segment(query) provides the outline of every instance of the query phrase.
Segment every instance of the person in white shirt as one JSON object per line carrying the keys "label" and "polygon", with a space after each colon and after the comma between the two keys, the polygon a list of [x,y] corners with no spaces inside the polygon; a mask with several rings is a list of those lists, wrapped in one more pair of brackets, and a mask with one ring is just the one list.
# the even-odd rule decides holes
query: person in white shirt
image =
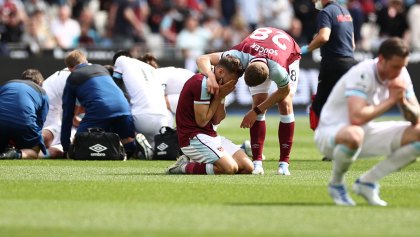
{"label": "person in white shirt", "polygon": [[169,126],[168,121],[166,105],[161,83],[156,77],[155,72],[155,68],[139,60],[125,55],[129,55],[129,52],[121,51],[115,54],[113,59],[114,65],[113,77],[117,79],[122,79],[123,81],[130,99],[131,110],[134,121],[136,132],[144,134],[151,147],[154,147],[154,136],[159,133],[162,126]]}
{"label": "person in white shirt", "polygon": [[147,53],[141,57],[140,60],[152,66],[156,69],[155,73],[157,78],[160,82],[162,86],[164,93],[166,104],[168,112],[169,125],[175,127],[174,120],[175,114],[177,107],[180,94],[183,87],[186,81],[196,74],[188,69],[170,66],[166,67],[159,67],[156,57],[149,53]]}
{"label": "person in white shirt", "polygon": [[[71,74],[67,67],[56,72],[51,75],[43,82],[42,86],[46,93],[49,99],[49,110],[42,130],[42,134],[44,141],[49,153],[49,157],[60,157],[63,155],[63,151],[60,140],[61,133],[62,113],[63,113],[62,106],[62,97],[67,78]],[[81,111],[82,108],[80,106],[76,106],[75,111]],[[73,127],[72,132],[72,136],[74,136],[77,127]],[[76,112],[74,123],[78,117],[79,113]]]}
{"label": "person in white shirt", "polygon": [[183,58],[185,58],[185,68],[192,71],[196,71],[197,67],[195,62],[196,58],[205,53],[205,51],[209,45],[212,38],[212,33],[207,29],[201,26],[197,14],[190,14],[185,21],[184,27],[177,36],[175,45],[182,53]]}
{"label": "person in white shirt", "polygon": [[80,24],[75,20],[71,18],[71,7],[65,4],[59,7],[57,16],[51,20],[51,31],[53,35],[57,42],[58,46],[64,49],[68,49],[74,47],[75,38],[76,40],[80,36],[81,32]]}
{"label": "person in white shirt", "polygon": [[[400,38],[393,37],[388,39],[381,44],[377,58],[364,61],[351,68],[338,82],[333,89],[321,113],[319,124],[315,132],[315,143],[322,154],[333,159],[333,168],[332,177],[328,186],[329,194],[337,205],[352,206],[356,205],[348,193],[344,184],[344,177],[353,162],[360,157],[379,156],[387,157],[358,178],[353,186],[355,193],[363,197],[371,205],[386,206],[387,202],[383,201],[379,196],[379,180],[390,173],[397,171],[415,161],[420,154],[420,126],[419,121],[420,109],[419,104],[414,92],[412,82],[406,67],[408,61],[409,49]],[[379,122],[374,120],[395,106],[398,106],[407,121],[383,121]]]}

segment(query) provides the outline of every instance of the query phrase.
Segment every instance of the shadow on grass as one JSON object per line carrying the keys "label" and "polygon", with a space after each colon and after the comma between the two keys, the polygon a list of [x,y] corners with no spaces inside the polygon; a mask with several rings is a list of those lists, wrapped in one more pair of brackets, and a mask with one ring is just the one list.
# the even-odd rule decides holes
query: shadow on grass
{"label": "shadow on grass", "polygon": [[163,172],[157,173],[141,172],[138,172],[134,173],[103,173],[99,175],[110,176],[143,176],[147,175],[156,176],[169,176]]}
{"label": "shadow on grass", "polygon": [[[323,163],[327,164],[332,162],[330,161],[322,161],[321,158],[316,160],[312,159],[300,159],[296,158],[298,159],[290,159],[291,164],[296,163]],[[275,160],[264,160],[263,163],[278,163],[278,160],[274,159]]]}
{"label": "shadow on grass", "polygon": [[253,202],[251,203],[226,203],[226,205],[233,206],[333,206],[335,207],[337,205],[333,205],[335,204],[329,202],[327,203],[323,203],[305,202],[282,202],[264,203]]}
{"label": "shadow on grass", "polygon": [[[362,207],[379,208],[379,209],[384,207],[377,206],[373,206],[366,203],[360,202],[362,203],[357,203],[357,206],[352,207],[335,205],[334,203],[330,202],[323,203],[307,202],[280,202],[264,203],[252,202],[250,203],[225,203],[225,205],[232,206],[294,206],[299,207],[299,206],[303,207],[307,207],[311,206],[316,207],[336,207],[351,208]],[[394,208],[392,207],[386,207],[389,208]],[[399,207],[394,207],[397,208]]]}

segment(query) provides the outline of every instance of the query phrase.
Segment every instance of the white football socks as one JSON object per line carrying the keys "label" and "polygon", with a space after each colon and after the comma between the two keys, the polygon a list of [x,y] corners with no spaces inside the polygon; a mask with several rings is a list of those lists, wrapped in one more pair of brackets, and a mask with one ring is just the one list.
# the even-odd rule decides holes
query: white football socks
{"label": "white football socks", "polygon": [[347,172],[351,164],[352,164],[359,154],[361,149],[360,148],[355,150],[350,149],[346,146],[342,144],[338,144],[334,149],[333,154],[333,171],[331,181],[330,179],[330,184],[342,184],[343,182],[345,173]]}
{"label": "white football socks", "polygon": [[384,160],[380,162],[368,171],[363,174],[360,178],[360,182],[373,183],[378,181],[382,178],[391,173],[403,168],[416,160],[416,159],[420,154],[420,142],[414,142],[399,148],[392,153]]}
{"label": "white football socks", "polygon": [[214,172],[214,165],[212,164],[206,164],[206,171],[207,175],[212,175],[216,174]]}

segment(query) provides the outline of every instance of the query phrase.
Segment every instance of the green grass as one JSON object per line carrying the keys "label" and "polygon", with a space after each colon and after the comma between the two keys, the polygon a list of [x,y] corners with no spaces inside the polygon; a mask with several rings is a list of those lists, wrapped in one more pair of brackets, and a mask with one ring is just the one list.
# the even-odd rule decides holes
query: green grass
{"label": "green grass", "polygon": [[[313,134],[308,125],[306,117],[298,117],[291,166],[292,177],[275,176],[278,156],[277,133],[278,118],[273,116],[268,118],[265,168],[266,174],[262,176],[189,176],[185,175],[173,176],[164,175],[164,170],[171,162],[159,161],[96,162],[59,160],[0,161],[0,236],[141,236],[350,236],[420,236],[420,165],[416,163],[383,179],[381,195],[390,205],[384,208],[367,206],[364,200],[352,194],[359,206],[352,208],[334,206],[325,189],[331,172],[331,162],[320,162],[321,156],[313,144]],[[219,133],[239,143],[248,138],[248,130],[239,129],[241,117],[232,116],[219,127]],[[346,179],[349,185],[363,172],[376,163],[378,159],[356,161]]]}

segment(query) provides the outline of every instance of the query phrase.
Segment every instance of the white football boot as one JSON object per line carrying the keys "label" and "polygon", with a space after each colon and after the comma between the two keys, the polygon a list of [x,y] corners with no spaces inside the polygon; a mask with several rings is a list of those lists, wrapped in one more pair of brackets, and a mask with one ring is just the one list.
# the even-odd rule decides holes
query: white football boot
{"label": "white football boot", "polygon": [[328,186],[328,190],[329,194],[335,203],[336,205],[345,206],[355,206],[356,204],[349,195],[344,184],[339,184],[335,185],[329,184]]}
{"label": "white football boot", "polygon": [[353,185],[353,189],[355,193],[363,197],[370,205],[383,206],[387,206],[387,202],[381,199],[379,196],[380,185],[376,183],[364,183],[357,179],[355,183]]}
{"label": "white football boot", "polygon": [[138,133],[135,137],[136,142],[138,151],[137,152],[137,157],[141,159],[152,160],[153,158],[153,149],[149,143],[144,135],[140,133]]}
{"label": "white football boot", "polygon": [[184,165],[185,165],[189,163],[189,158],[187,156],[183,155],[181,155],[174,164],[173,164],[167,168],[166,173],[167,174],[182,174],[184,173],[182,169]]}
{"label": "white football boot", "polygon": [[257,175],[262,175],[264,174],[264,170],[262,165],[262,161],[253,161],[254,166],[254,170],[253,170],[252,174]]}
{"label": "white football boot", "polygon": [[289,166],[290,165],[286,162],[279,162],[279,166],[277,174],[280,175],[284,175],[288,176],[291,175],[291,174],[288,168]]}

